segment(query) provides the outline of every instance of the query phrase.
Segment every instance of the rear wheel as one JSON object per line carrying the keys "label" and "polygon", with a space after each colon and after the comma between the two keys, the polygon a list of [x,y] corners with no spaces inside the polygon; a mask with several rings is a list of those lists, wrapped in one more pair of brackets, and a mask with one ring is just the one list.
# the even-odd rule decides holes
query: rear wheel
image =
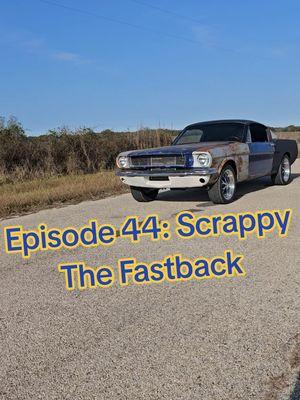
{"label": "rear wheel", "polygon": [[234,200],[235,195],[236,191],[236,175],[234,170],[231,165],[225,165],[220,174],[218,179],[212,187],[208,190],[208,194],[210,199],[213,203],[220,204],[224,204],[229,203]]}
{"label": "rear wheel", "polygon": [[138,187],[131,186],[130,189],[131,189],[131,193],[134,199],[139,202],[149,202],[155,200],[158,194],[159,189],[150,189],[146,188]]}
{"label": "rear wheel", "polygon": [[278,169],[277,174],[275,174],[271,175],[271,177],[273,184],[280,185],[287,185],[291,180],[291,165],[289,155],[285,154],[282,159]]}

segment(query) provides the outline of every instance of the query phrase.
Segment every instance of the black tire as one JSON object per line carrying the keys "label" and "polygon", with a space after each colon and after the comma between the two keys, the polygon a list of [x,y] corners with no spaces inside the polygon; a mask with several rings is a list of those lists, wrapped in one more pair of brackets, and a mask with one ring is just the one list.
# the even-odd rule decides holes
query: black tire
{"label": "black tire", "polygon": [[130,189],[131,189],[131,193],[134,199],[139,202],[149,202],[155,200],[158,194],[159,189],[151,189],[139,187],[135,187],[131,186]]}
{"label": "black tire", "polygon": [[289,155],[285,154],[282,159],[279,166],[278,170],[276,174],[271,175],[271,177],[273,184],[278,185],[286,185],[290,183],[292,178],[291,175],[291,165]]}
{"label": "black tire", "polygon": [[[216,204],[226,204],[231,202],[234,200],[236,192],[236,174],[234,170],[231,165],[225,165],[222,170],[218,179],[213,186],[208,189],[208,194],[211,201]],[[225,187],[226,184],[229,187]]]}

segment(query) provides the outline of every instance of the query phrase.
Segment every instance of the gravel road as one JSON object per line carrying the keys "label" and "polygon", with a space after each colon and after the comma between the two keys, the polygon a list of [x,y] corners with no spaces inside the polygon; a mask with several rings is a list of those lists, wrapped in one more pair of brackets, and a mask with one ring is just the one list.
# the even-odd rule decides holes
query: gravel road
{"label": "gravel road", "polygon": [[[205,192],[193,190],[161,193],[157,201],[145,204],[137,203],[127,194],[116,197],[49,210],[1,222],[0,255],[1,280],[0,303],[0,399],[18,399],[106,399],[182,399],[233,400],[237,399],[292,400],[300,399],[299,369],[300,365],[300,230],[299,220],[300,178],[300,161],[293,168],[294,180],[288,187],[270,186],[268,179],[241,184],[238,193],[239,199],[230,205],[212,205]],[[50,227],[82,226],[92,218],[118,226],[128,214],[143,216],[156,212],[162,220],[168,219],[174,226],[175,215],[182,210],[190,210],[197,215],[293,208],[293,218],[287,238],[279,238],[274,232],[259,240],[253,236],[242,242],[235,237],[215,237],[185,241],[173,235],[170,241],[153,242],[146,238],[134,246],[127,240],[121,239],[111,247],[35,253],[30,259],[24,260],[18,255],[4,254],[3,227],[9,225],[22,225],[29,229],[43,222]],[[132,256],[147,262],[160,259],[169,254],[180,253],[190,258],[223,254],[229,248],[244,255],[247,276],[243,278],[167,283],[156,285],[101,288],[81,291],[66,292],[63,274],[58,273],[57,266],[61,262],[84,261],[90,266],[109,265],[116,267],[118,258]]]}

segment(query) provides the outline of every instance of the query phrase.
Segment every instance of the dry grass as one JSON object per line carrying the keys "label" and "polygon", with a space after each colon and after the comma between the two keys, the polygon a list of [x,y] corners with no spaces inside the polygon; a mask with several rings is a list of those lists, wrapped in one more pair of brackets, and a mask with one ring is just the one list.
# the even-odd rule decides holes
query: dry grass
{"label": "dry grass", "polygon": [[[94,174],[78,175],[56,176],[48,178],[40,178],[28,180],[23,182],[7,183],[8,177],[0,174],[0,218],[32,212],[41,209],[71,203],[75,203],[86,200],[100,199],[114,194],[123,193],[128,190],[126,186],[121,183],[119,179],[115,176],[114,171],[104,171]],[[277,132],[278,137],[297,140],[300,155],[300,132]],[[19,178],[22,179],[22,174],[19,173]]]}
{"label": "dry grass", "polygon": [[292,132],[275,132],[278,137],[284,139],[291,139],[296,140],[299,144],[300,142],[300,132],[296,131]]}
{"label": "dry grass", "polygon": [[105,171],[94,174],[82,175],[72,175],[39,179],[11,184],[4,184],[0,186],[0,218],[31,212],[41,209],[60,205],[66,203],[76,203],[85,200],[91,200],[103,198],[115,194],[124,193],[127,189],[125,185],[121,183],[118,177],[116,177],[114,171]]}
{"label": "dry grass", "polygon": [[300,159],[300,132],[296,132],[297,131],[293,132],[276,132],[278,138],[285,139],[289,139],[296,140],[296,141],[298,145],[298,156]]}

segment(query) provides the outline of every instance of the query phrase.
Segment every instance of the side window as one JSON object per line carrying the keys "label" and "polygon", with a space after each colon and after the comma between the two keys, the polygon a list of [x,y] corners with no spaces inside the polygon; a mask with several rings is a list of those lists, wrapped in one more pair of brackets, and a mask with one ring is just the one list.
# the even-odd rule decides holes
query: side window
{"label": "side window", "polygon": [[257,124],[251,124],[250,127],[251,138],[252,142],[268,142],[267,130],[266,129],[263,125]]}

